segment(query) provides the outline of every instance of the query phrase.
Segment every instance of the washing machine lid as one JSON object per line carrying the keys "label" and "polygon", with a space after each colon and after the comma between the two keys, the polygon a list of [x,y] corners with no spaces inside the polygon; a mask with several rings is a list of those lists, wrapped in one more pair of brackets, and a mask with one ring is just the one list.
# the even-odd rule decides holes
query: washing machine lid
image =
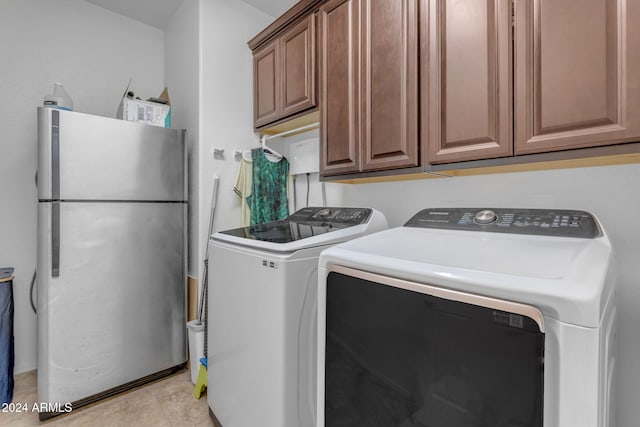
{"label": "washing machine lid", "polygon": [[[331,265],[340,265],[398,278],[536,306],[543,314],[564,322],[589,327],[598,327],[606,304],[613,292],[615,277],[612,248],[606,235],[592,215],[587,214],[589,218],[585,223],[593,221],[592,237],[568,237],[548,234],[545,226],[546,235],[496,232],[479,229],[476,224],[469,227],[469,231],[444,227],[442,221],[436,226],[416,226],[415,217],[402,227],[385,231],[338,245],[323,252],[320,258],[320,268],[330,269]],[[437,214],[432,217],[444,220],[446,216]],[[474,214],[482,210],[473,209]]]}
{"label": "washing machine lid", "polygon": [[250,247],[272,252],[289,253],[305,248],[321,246],[345,241],[358,236],[387,228],[387,222],[383,215],[379,212],[369,208],[339,207],[308,207],[297,211],[284,220],[253,225],[214,233],[210,239],[218,241]]}

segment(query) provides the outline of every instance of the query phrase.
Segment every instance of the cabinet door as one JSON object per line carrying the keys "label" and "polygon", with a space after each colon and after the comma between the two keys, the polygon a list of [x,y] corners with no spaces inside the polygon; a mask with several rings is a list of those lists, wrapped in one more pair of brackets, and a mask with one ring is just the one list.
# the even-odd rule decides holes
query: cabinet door
{"label": "cabinet door", "polygon": [[422,42],[423,96],[423,134],[427,137],[428,160],[431,164],[509,156],[512,152],[512,71],[511,0],[429,0],[428,9],[424,12],[422,20],[427,26]]}
{"label": "cabinet door", "polygon": [[315,106],[315,20],[315,16],[311,15],[288,31],[281,38],[281,61],[282,115],[287,116],[306,109]]}
{"label": "cabinet door", "polygon": [[320,156],[321,174],[326,175],[353,172],[358,172],[360,167],[359,160],[360,128],[359,122],[358,30],[359,0],[332,0],[322,5],[319,12],[320,102],[321,115],[320,140],[321,151]]}
{"label": "cabinet door", "polygon": [[279,59],[279,39],[262,48],[254,54],[253,61],[254,89],[254,124],[256,128],[273,121],[279,117],[280,87],[278,67]]}
{"label": "cabinet door", "polygon": [[640,37],[638,29],[640,17],[640,2],[633,0],[515,0],[515,140],[516,154],[522,154],[603,145],[631,140],[640,136]]}
{"label": "cabinet door", "polygon": [[419,165],[418,100],[418,23],[417,0],[363,0],[361,10],[361,48],[362,56],[361,71],[362,91],[361,95],[363,148],[363,171],[387,169],[415,166]]}

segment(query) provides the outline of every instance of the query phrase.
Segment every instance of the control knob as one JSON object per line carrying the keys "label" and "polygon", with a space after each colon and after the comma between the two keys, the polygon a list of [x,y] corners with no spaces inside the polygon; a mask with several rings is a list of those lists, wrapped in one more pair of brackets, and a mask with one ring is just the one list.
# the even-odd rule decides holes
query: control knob
{"label": "control knob", "polygon": [[321,218],[327,218],[331,216],[332,212],[330,209],[321,209],[317,214],[318,217]]}
{"label": "control knob", "polygon": [[496,213],[490,210],[481,210],[476,213],[474,217],[474,222],[481,225],[489,224],[494,222],[498,219]]}

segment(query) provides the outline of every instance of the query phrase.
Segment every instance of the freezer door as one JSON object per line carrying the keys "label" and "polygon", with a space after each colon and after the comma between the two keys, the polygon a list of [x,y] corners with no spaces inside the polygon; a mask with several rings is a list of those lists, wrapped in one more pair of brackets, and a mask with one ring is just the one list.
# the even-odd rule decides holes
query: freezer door
{"label": "freezer door", "polygon": [[40,200],[109,200],[182,201],[187,200],[185,168],[186,168],[185,131],[154,126],[73,112],[38,107],[38,192]]}
{"label": "freezer door", "polygon": [[[40,202],[38,210],[38,396],[40,402],[61,403],[72,402],[186,362],[185,309],[185,255],[186,203],[44,203]],[[56,258],[52,250],[56,224],[51,212],[59,208],[59,252]],[[58,270],[55,275],[52,259],[56,259]]]}

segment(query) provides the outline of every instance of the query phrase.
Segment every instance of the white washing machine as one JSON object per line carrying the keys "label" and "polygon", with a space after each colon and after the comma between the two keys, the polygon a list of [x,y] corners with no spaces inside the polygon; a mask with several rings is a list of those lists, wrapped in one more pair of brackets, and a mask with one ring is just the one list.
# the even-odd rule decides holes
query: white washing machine
{"label": "white washing machine", "polygon": [[449,427],[477,426],[614,427],[616,344],[615,269],[611,244],[600,224],[591,214],[579,210],[465,209],[424,209],[402,226],[337,245],[323,252],[319,262],[318,303],[318,427],[352,426]]}
{"label": "white washing machine", "polygon": [[207,398],[211,416],[216,425],[227,427],[305,427],[315,425],[317,284],[317,269],[319,253],[332,245],[387,228],[387,221],[380,212],[365,208],[327,208],[309,207],[296,212],[285,220],[215,233],[210,240],[208,326],[208,379]]}

